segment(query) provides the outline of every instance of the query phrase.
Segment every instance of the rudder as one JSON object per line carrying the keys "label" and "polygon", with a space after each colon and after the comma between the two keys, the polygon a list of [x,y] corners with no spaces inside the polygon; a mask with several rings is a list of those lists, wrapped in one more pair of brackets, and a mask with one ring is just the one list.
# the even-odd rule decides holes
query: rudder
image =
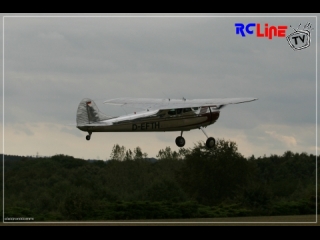
{"label": "rudder", "polygon": [[84,98],[79,104],[77,111],[77,117],[76,122],[77,120],[77,125],[80,126],[105,120],[112,118],[112,117],[107,116],[101,112],[99,110],[97,106],[94,101],[88,98]]}

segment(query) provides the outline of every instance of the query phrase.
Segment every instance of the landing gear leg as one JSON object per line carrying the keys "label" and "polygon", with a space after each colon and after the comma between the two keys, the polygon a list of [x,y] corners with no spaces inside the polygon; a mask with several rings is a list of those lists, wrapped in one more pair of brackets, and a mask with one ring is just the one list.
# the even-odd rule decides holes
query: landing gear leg
{"label": "landing gear leg", "polygon": [[178,136],[175,141],[177,146],[179,147],[183,147],[185,144],[185,139],[182,137],[183,131],[181,131],[181,136]]}
{"label": "landing gear leg", "polygon": [[207,138],[206,142],[206,146],[209,148],[213,148],[215,145],[215,139],[212,137],[208,137],[203,128],[204,127],[200,127],[200,128],[206,136]]}
{"label": "landing gear leg", "polygon": [[91,137],[92,132],[88,132],[88,136],[87,134],[86,139],[87,140],[89,141]]}

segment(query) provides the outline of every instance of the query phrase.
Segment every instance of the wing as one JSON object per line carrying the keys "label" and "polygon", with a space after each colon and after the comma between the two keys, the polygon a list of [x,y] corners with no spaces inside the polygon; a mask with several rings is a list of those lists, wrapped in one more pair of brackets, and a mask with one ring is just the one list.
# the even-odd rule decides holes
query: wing
{"label": "wing", "polygon": [[228,98],[206,99],[192,99],[188,100],[184,99],[163,99],[141,98],[118,98],[104,101],[105,104],[109,104],[125,106],[138,108],[149,109],[159,109],[159,110],[163,109],[186,108],[192,107],[211,106],[223,106],[229,104],[235,104],[253,101],[258,99],[256,98]]}

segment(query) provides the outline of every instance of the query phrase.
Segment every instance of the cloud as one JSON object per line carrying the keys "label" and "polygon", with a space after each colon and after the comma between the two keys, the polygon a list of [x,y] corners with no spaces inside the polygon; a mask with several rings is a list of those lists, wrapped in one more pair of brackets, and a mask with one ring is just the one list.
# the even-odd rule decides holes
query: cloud
{"label": "cloud", "polygon": [[[232,140],[238,143],[240,152],[246,155],[281,154],[289,148],[299,151],[315,151],[316,94],[315,31],[311,32],[312,43],[309,48],[299,51],[293,51],[285,39],[275,38],[271,40],[250,35],[243,37],[235,35],[234,22],[259,22],[263,24],[296,26],[307,21],[315,22],[315,18],[289,18],[273,17],[245,18],[243,14],[237,14],[242,17],[174,18],[133,18],[125,17],[45,18],[5,18],[4,28],[4,91],[5,141],[7,150],[14,154],[36,153],[47,154],[64,153],[89,158],[98,156],[108,157],[113,145],[117,143],[131,149],[139,146],[151,156],[155,156],[159,150],[169,146],[173,149],[178,149],[173,141],[181,132],[144,134],[121,133],[95,134],[89,142],[85,140],[85,133],[64,125],[75,122],[77,107],[82,98],[88,97],[95,100],[100,110],[108,115],[118,116],[134,111],[102,104],[104,100],[120,97],[188,98],[256,97],[260,100],[247,104],[231,105],[222,110],[220,117],[216,123],[208,128],[208,135]],[[198,130],[183,133],[188,147],[192,147],[195,142],[205,140],[204,134]],[[236,14],[222,14],[232,16]]]}
{"label": "cloud", "polygon": [[45,33],[41,33],[40,32],[39,37],[47,40],[51,39],[49,40],[62,40],[66,38],[61,34],[57,32],[47,32]]}
{"label": "cloud", "polygon": [[59,130],[62,132],[68,133],[78,137],[82,137],[84,135],[82,134],[81,134],[79,130],[74,126],[72,128],[70,127],[63,127]]}
{"label": "cloud", "polygon": [[32,136],[34,135],[34,131],[31,131],[29,126],[28,126],[24,124],[17,124],[15,127],[15,132],[14,130],[15,134],[21,135],[19,134],[24,134],[28,136]]}
{"label": "cloud", "polygon": [[278,140],[283,143],[288,147],[293,147],[297,146],[297,141],[293,136],[289,136],[281,135],[273,131],[266,131],[264,132],[268,134],[272,137]]}

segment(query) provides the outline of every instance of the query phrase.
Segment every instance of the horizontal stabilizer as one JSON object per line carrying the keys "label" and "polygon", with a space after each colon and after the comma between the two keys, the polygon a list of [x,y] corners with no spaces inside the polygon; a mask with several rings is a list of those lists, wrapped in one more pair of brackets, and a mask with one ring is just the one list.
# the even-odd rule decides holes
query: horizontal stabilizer
{"label": "horizontal stabilizer", "polygon": [[106,126],[110,126],[114,124],[111,122],[106,123],[102,122],[100,123],[92,123],[77,125],[79,127],[97,127]]}

